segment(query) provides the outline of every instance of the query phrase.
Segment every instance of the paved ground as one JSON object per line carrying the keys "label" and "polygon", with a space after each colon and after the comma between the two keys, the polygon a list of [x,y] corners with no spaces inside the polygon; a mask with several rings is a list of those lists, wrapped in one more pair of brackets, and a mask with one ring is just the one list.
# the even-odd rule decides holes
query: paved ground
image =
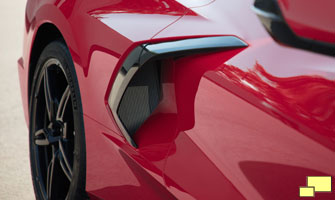
{"label": "paved ground", "polygon": [[28,146],[28,132],[25,124],[22,107],[16,61],[21,56],[24,22],[25,0],[1,0],[0,3],[0,68],[0,153],[0,200],[13,199],[17,199],[21,200],[28,199],[34,199],[30,173],[29,155]]}

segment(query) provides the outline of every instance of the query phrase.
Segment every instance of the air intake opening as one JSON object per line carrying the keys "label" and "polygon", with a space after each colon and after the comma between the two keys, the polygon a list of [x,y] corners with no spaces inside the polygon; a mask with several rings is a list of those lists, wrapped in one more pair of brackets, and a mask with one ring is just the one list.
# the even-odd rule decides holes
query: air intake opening
{"label": "air intake opening", "polygon": [[131,80],[128,85],[118,107],[117,112],[120,120],[125,128],[128,132],[130,136],[133,136],[135,133],[156,108],[160,101],[162,96],[161,86],[160,65],[158,62],[150,62],[141,67],[136,73]]}

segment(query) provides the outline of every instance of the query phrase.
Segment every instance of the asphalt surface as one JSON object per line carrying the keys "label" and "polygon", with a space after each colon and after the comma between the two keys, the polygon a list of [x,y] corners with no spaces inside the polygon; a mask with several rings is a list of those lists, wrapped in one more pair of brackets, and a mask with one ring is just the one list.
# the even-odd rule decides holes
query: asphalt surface
{"label": "asphalt surface", "polygon": [[28,131],[25,122],[23,113],[17,67],[17,60],[22,55],[25,3],[27,2],[23,0],[0,0],[0,7],[1,10],[0,15],[0,200],[15,199],[23,200],[26,199],[34,199],[33,189],[31,180],[29,159],[28,140]]}

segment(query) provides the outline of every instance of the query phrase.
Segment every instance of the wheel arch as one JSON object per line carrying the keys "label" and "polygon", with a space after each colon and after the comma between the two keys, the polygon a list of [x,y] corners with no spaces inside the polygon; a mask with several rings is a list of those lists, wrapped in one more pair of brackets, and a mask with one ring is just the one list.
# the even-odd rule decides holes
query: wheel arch
{"label": "wheel arch", "polygon": [[37,62],[41,53],[46,46],[51,42],[57,40],[62,40],[67,47],[73,51],[76,51],[75,41],[72,35],[71,26],[70,21],[66,18],[65,13],[58,8],[56,4],[45,3],[40,6],[35,10],[27,10],[31,16],[35,16],[26,25],[30,33],[28,37],[30,41],[30,50],[27,56],[29,60],[27,63],[28,71],[27,84],[28,104],[29,108],[30,100],[31,86]]}
{"label": "wheel arch", "polygon": [[[34,74],[39,57],[43,50],[47,45],[53,41],[58,40],[64,40],[63,36],[59,30],[54,24],[48,22],[41,25],[36,32],[34,41],[33,42],[31,50],[29,62],[28,83],[28,101],[30,101],[30,98],[32,82]],[[31,102],[27,102],[29,103],[28,106]]]}

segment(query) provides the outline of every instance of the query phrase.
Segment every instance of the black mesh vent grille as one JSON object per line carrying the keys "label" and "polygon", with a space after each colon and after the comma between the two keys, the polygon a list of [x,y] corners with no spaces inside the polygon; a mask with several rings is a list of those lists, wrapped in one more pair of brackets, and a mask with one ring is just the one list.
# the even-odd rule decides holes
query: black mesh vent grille
{"label": "black mesh vent grille", "polygon": [[117,112],[120,119],[127,131],[132,136],[136,131],[144,122],[147,119],[157,106],[160,100],[161,96],[160,69],[155,63],[151,63],[141,67],[131,80],[122,98]]}

